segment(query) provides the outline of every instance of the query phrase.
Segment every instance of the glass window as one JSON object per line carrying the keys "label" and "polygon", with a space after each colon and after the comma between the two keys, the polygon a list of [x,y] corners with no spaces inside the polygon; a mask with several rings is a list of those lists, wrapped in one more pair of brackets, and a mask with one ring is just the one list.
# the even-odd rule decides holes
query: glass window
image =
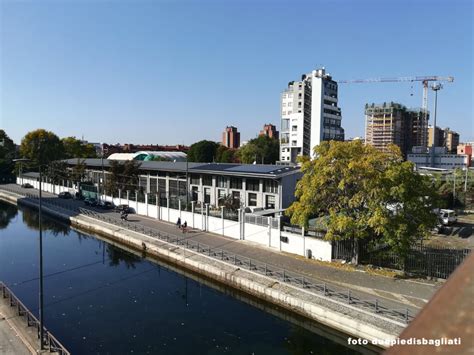
{"label": "glass window", "polygon": [[274,209],[275,207],[275,196],[271,195],[267,195],[266,198],[266,205],[265,203],[266,209]]}
{"label": "glass window", "polygon": [[264,192],[275,193],[277,193],[278,189],[278,182],[273,180],[264,180]]}
{"label": "glass window", "polygon": [[231,178],[230,181],[230,188],[233,189],[242,189],[242,179],[238,178]]}
{"label": "glass window", "polygon": [[212,186],[212,176],[210,175],[203,175],[202,180],[203,185],[208,186]]}
{"label": "glass window", "polygon": [[259,180],[257,179],[247,179],[246,182],[246,189],[252,191],[259,191]]}
{"label": "glass window", "polygon": [[208,204],[210,203],[211,195],[210,188],[204,188],[204,203],[208,203]]}
{"label": "glass window", "polygon": [[150,178],[150,190],[149,192],[154,194],[155,193],[157,192],[157,179],[155,178]]}
{"label": "glass window", "polygon": [[190,183],[194,185],[200,185],[200,176],[198,175],[192,174],[191,177],[191,181]]}
{"label": "glass window", "polygon": [[218,175],[217,183],[217,187],[226,188],[227,188],[227,177],[219,176]]}
{"label": "glass window", "polygon": [[253,193],[249,193],[248,196],[248,206],[257,206],[257,194]]}

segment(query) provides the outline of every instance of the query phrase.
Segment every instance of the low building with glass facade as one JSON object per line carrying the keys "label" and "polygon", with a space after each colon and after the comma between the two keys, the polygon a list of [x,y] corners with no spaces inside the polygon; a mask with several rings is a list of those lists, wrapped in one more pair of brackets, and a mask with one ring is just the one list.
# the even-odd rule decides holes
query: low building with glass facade
{"label": "low building with glass facade", "polygon": [[[126,191],[116,191],[123,197],[138,194],[137,200],[144,199],[143,195],[148,195],[148,199],[160,199],[159,204],[175,203],[179,200],[183,203],[193,201],[215,207],[220,206],[226,199],[234,201],[242,208],[248,208],[253,211],[256,209],[279,210],[287,208],[295,199],[294,195],[297,181],[302,177],[299,167],[274,165],[251,165],[239,164],[144,161],[139,163],[139,176],[136,183],[127,185]],[[100,189],[104,187],[110,177],[110,161],[106,159],[84,159],[86,168],[84,180],[89,181]],[[71,169],[77,164],[77,159],[65,160]]]}

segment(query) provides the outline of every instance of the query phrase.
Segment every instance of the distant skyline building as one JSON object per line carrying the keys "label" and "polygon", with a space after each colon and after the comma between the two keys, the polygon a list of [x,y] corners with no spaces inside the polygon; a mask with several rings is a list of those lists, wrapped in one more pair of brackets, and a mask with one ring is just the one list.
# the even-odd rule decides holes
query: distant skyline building
{"label": "distant skyline building", "polygon": [[[446,147],[449,154],[450,153],[457,153],[457,147],[460,141],[460,136],[457,132],[453,131],[449,128],[445,128],[443,129],[436,125],[436,142],[435,146],[440,147]],[[431,125],[428,130],[429,130],[429,141],[428,146],[432,147],[433,139],[433,133],[434,129]]]}
{"label": "distant skyline building", "polygon": [[398,146],[405,157],[410,153],[413,147],[417,146],[426,148],[428,143],[427,125],[429,114],[424,116],[421,109],[408,109],[402,104],[391,102],[380,104],[366,104],[365,109],[365,120],[366,124],[365,131],[365,143],[373,146],[382,151],[386,151],[389,144],[393,144]]}
{"label": "distant skyline building", "polygon": [[222,145],[226,146],[228,148],[234,149],[238,149],[240,146],[240,134],[235,126],[227,126],[225,130],[222,135]]}
{"label": "distant skyline building", "polygon": [[281,120],[280,143],[280,161],[295,163],[298,156],[314,156],[313,148],[325,140],[344,140],[344,130],[341,126],[341,109],[337,106],[338,100],[338,85],[322,67],[307,74],[303,75],[301,81],[290,81],[287,88],[281,95]]}
{"label": "distant skyline building", "polygon": [[275,125],[269,124],[265,124],[259,134],[259,136],[267,136],[270,138],[280,139],[279,138],[279,133],[277,130]]}

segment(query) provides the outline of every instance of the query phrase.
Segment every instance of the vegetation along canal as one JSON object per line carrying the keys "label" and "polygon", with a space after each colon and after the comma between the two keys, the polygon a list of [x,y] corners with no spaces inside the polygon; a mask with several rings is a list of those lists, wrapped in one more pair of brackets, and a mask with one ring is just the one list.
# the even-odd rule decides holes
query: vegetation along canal
{"label": "vegetation along canal", "polygon": [[[344,354],[373,353],[372,349],[347,347],[346,336],[309,321],[300,319],[270,305],[265,305],[235,292],[192,275],[186,275],[169,265],[151,261],[107,243],[99,238],[79,232],[44,215],[45,326],[74,354],[221,354]],[[4,281],[32,312],[38,314],[38,216],[36,211],[25,207],[18,207],[0,201],[0,280]]]}

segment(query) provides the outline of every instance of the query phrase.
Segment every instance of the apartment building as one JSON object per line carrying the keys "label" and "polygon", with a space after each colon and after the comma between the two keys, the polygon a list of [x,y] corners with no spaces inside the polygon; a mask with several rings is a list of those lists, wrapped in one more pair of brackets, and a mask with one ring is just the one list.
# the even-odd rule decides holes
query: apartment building
{"label": "apartment building", "polygon": [[222,140],[221,144],[229,148],[234,149],[238,149],[240,146],[240,134],[235,126],[227,126],[222,135]]}
{"label": "apartment building", "polygon": [[265,124],[259,134],[259,136],[267,136],[270,138],[280,139],[279,138],[279,133],[277,130],[275,125],[269,124]]}
{"label": "apartment building", "polygon": [[337,106],[338,100],[338,85],[322,67],[302,76],[301,81],[290,81],[288,87],[281,95],[281,121],[280,144],[280,162],[295,163],[298,156],[314,156],[313,148],[325,140],[344,140],[344,130],[341,126],[341,109]]}
{"label": "apartment building", "polygon": [[457,132],[453,131],[449,128],[445,128],[443,129],[437,126],[435,130],[433,126],[429,126],[429,139],[428,146],[432,147],[433,143],[433,135],[436,130],[436,138],[435,147],[446,147],[449,153],[457,153],[457,147],[460,141],[460,136]]}
{"label": "apartment building", "polygon": [[382,104],[365,104],[365,143],[373,146],[382,151],[386,151],[388,145],[393,144],[397,145],[405,156],[411,152],[412,147],[417,146],[426,147],[428,142],[427,129],[427,125],[429,114],[424,115],[422,109],[408,109],[402,104],[392,102],[388,103],[386,102]]}

